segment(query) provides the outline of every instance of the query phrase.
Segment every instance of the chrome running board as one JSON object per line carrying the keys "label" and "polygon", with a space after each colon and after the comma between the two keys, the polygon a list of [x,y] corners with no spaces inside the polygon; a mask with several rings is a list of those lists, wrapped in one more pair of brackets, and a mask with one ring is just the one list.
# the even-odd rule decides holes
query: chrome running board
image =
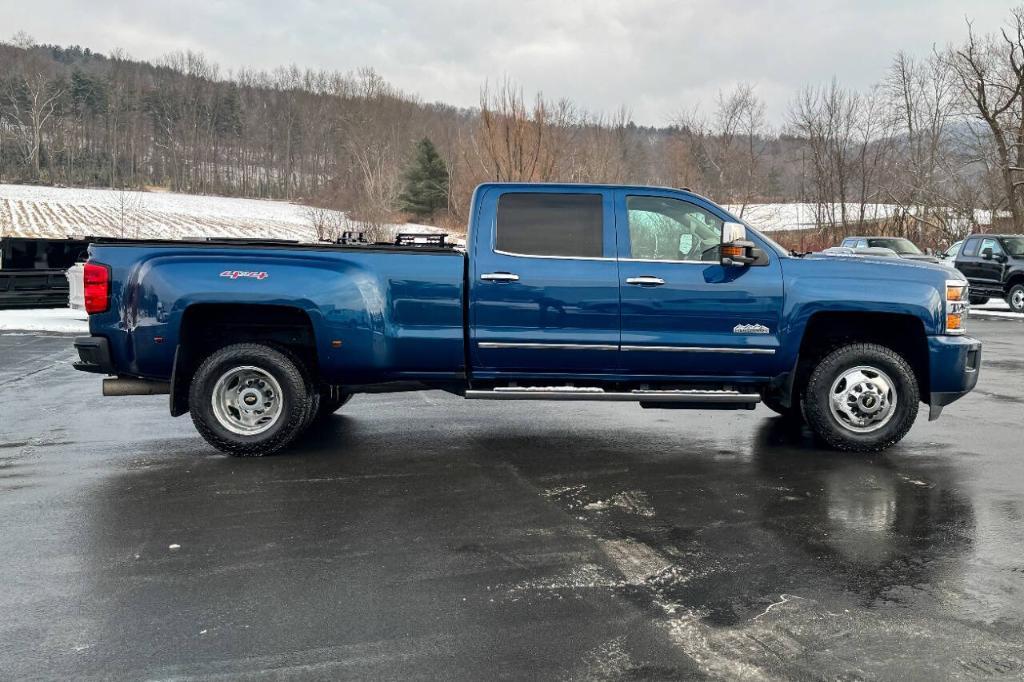
{"label": "chrome running board", "polygon": [[625,392],[610,392],[599,388],[591,387],[552,386],[550,387],[498,387],[491,390],[467,390],[464,397],[468,399],[495,400],[545,400],[586,401],[618,401],[652,403],[691,403],[751,406],[761,401],[760,395],[756,393],[743,393],[731,390],[636,390]]}

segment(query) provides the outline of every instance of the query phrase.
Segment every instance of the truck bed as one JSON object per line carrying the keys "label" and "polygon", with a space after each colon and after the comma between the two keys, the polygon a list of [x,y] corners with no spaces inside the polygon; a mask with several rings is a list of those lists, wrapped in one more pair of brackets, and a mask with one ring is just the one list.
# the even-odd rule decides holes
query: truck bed
{"label": "truck bed", "polygon": [[174,351],[192,320],[201,318],[206,327],[230,314],[232,320],[256,325],[279,307],[299,307],[307,317],[315,342],[319,370],[325,380],[372,383],[436,377],[439,381],[464,375],[464,254],[449,247],[352,244],[306,244],[265,241],[100,241],[90,247],[90,261],[109,266],[112,285],[109,311],[89,316],[91,333],[108,339],[113,361],[130,375],[163,380],[169,379],[175,365]]}

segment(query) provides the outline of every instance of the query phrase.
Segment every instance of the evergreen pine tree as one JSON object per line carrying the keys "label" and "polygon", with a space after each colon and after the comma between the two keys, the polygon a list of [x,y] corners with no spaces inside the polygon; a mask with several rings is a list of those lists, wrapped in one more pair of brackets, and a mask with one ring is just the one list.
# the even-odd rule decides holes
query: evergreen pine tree
{"label": "evergreen pine tree", "polygon": [[430,139],[425,137],[417,143],[415,156],[404,175],[405,187],[399,198],[400,209],[412,214],[418,218],[431,218],[437,210],[447,205],[449,178],[447,166]]}

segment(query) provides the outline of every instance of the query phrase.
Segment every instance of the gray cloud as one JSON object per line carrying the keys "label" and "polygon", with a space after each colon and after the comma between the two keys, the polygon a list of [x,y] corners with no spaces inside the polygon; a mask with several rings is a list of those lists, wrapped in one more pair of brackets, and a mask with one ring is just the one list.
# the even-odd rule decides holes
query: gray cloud
{"label": "gray cloud", "polygon": [[541,91],[552,97],[567,96],[588,109],[609,112],[624,104],[639,122],[663,125],[677,112],[711,100],[717,92],[741,81],[754,82],[774,121],[782,121],[787,104],[801,85],[826,82],[834,76],[850,86],[865,87],[880,79],[897,49],[920,55],[965,35],[964,16],[969,16],[983,32],[997,28],[1009,12],[1009,3],[984,0],[835,1],[789,2],[726,0],[632,0],[627,2],[538,0],[471,2],[466,0],[333,2],[297,0],[288,3],[233,0],[184,0],[177,2],[94,0],[36,0],[28,13],[24,1],[1,0],[0,31],[8,35],[22,28],[42,42],[85,45],[106,53],[119,46],[135,57],[152,59],[173,50],[201,50],[227,70],[244,66],[268,68],[287,64],[344,71],[371,65],[390,82],[423,98],[461,105],[475,105],[482,82],[512,78],[528,92]]}

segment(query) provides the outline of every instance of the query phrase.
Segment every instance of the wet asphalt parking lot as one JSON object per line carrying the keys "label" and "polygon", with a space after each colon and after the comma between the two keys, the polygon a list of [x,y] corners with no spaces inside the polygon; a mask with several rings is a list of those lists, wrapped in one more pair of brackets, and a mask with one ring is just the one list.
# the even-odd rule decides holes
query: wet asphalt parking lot
{"label": "wet asphalt parking lot", "polygon": [[986,343],[978,388],[930,425],[923,414],[904,442],[881,456],[829,453],[762,407],[752,412],[655,411],[624,404],[472,403],[441,393],[360,396],[282,456],[244,461],[220,455],[200,440],[187,417],[170,419],[164,397],[100,398],[99,378],[73,371],[69,336],[0,334],[0,678],[451,678],[636,679],[719,678],[875,679],[1020,678],[1024,673],[1024,322],[971,320],[970,333]]}

